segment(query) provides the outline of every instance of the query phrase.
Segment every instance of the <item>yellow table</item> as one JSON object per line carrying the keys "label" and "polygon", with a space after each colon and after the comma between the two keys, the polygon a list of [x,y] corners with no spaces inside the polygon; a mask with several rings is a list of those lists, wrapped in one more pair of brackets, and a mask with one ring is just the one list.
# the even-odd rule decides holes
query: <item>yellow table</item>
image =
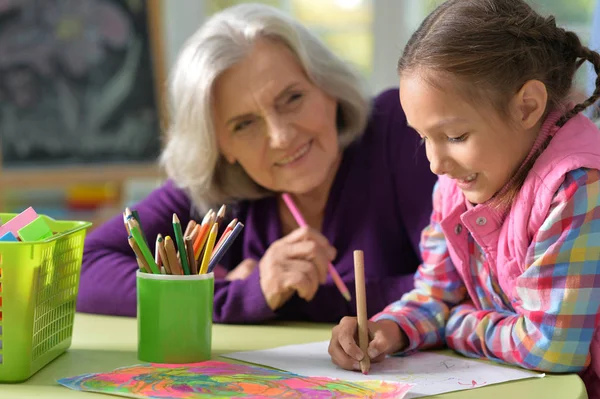
{"label": "yellow table", "polygon": [[[72,391],[57,384],[56,379],[87,373],[111,371],[116,368],[140,363],[136,358],[137,332],[136,319],[78,314],[75,318],[73,342],[70,350],[41,370],[26,382],[19,384],[0,384],[0,398],[78,398],[91,399],[103,397],[116,398],[112,396]],[[222,354],[246,350],[265,349],[283,345],[321,341],[330,338],[331,326],[305,323],[288,323],[263,326],[247,326],[215,325],[213,332],[213,353],[215,358]],[[440,398],[468,398],[528,399],[539,398],[550,399],[557,398],[564,399],[587,398],[582,380],[576,375],[551,375],[544,378],[517,381],[466,391],[455,392],[431,397]]]}

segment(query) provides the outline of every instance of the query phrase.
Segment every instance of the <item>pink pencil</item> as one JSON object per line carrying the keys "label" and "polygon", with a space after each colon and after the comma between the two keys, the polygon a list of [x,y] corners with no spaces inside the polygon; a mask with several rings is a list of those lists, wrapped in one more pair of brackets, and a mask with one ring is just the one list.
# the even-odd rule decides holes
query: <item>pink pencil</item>
{"label": "pink pencil", "polygon": [[[335,284],[340,292],[348,302],[352,299],[348,289],[337,272],[333,265],[329,262],[328,266],[328,270]],[[306,222],[291,198],[290,194],[284,193],[282,197],[287,207],[300,227],[308,226]]]}

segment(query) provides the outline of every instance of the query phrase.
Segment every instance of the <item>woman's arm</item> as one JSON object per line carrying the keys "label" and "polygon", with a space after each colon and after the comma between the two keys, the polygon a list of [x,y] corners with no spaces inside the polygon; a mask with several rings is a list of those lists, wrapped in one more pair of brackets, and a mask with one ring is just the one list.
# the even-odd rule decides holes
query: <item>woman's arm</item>
{"label": "woman's arm", "polygon": [[[138,268],[135,256],[128,243],[122,215],[120,214],[91,232],[87,237],[85,243],[77,307],[78,311],[84,312],[128,316],[136,316],[136,280],[135,273]],[[184,229],[190,218],[191,203],[185,193],[177,188],[169,181],[132,208],[138,211],[143,229],[153,254],[156,236],[160,234],[173,236],[172,221],[172,214],[177,212]]]}

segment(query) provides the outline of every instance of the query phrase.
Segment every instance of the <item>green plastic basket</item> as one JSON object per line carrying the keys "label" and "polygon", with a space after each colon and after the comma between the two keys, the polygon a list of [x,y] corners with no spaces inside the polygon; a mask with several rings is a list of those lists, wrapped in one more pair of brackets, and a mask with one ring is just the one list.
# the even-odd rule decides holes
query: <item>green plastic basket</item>
{"label": "green plastic basket", "polygon": [[[79,221],[57,221],[49,217],[41,215],[56,234],[44,241],[32,242],[0,242],[0,382],[18,382],[26,380],[51,361],[68,349],[71,344],[72,332],[86,230],[92,223]],[[5,223],[17,214],[0,213],[0,218]]]}

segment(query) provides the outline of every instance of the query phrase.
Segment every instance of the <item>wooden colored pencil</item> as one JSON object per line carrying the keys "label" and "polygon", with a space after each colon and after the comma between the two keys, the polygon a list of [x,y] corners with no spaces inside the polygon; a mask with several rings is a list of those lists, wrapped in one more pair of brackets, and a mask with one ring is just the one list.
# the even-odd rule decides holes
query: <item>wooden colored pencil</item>
{"label": "wooden colored pencil", "polygon": [[172,274],[169,261],[167,255],[165,248],[165,244],[164,239],[160,233],[158,236],[157,243],[163,267],[164,267],[167,274]]}
{"label": "wooden colored pencil", "polygon": [[167,235],[164,240],[164,245],[166,254],[172,274],[175,275],[184,275],[183,270],[178,259],[174,243],[170,236]]}
{"label": "wooden colored pencil", "polygon": [[145,262],[142,254],[135,240],[131,234],[128,238],[128,242],[129,244],[136,256],[136,260],[139,268],[143,271],[147,273],[152,273],[151,269],[149,267]]}
{"label": "wooden colored pencil", "polygon": [[220,208],[216,215],[216,220],[214,221],[220,225],[221,225],[223,219],[226,213],[226,205],[223,204]]}
{"label": "wooden colored pencil", "polygon": [[205,214],[201,223],[202,224],[206,223],[208,220],[208,219],[214,212],[211,207]]}
{"label": "wooden colored pencil", "polygon": [[185,243],[186,255],[187,255],[190,265],[190,273],[193,275],[198,274],[197,262],[196,261],[194,257],[193,246],[193,241],[191,236],[188,236],[184,238]]}
{"label": "wooden colored pencil", "polygon": [[[198,236],[201,226],[202,225],[197,224],[196,225],[189,235],[191,237],[192,241],[193,244]],[[192,248],[193,250],[193,245]]]}
{"label": "wooden colored pencil", "polygon": [[184,232],[183,235],[185,237],[189,236],[194,228],[197,224],[196,220],[190,219]]}
{"label": "wooden colored pencil", "polygon": [[123,212],[123,217],[124,225],[126,229],[128,235],[130,235],[131,234],[129,229],[128,220],[128,216],[126,212]]}
{"label": "wooden colored pencil", "polygon": [[213,248],[215,243],[218,230],[218,224],[214,223],[212,227],[208,238],[205,247],[200,269],[200,274],[204,274],[207,273],[208,268]]}
{"label": "wooden colored pencil", "polygon": [[359,346],[364,355],[363,359],[360,362],[360,368],[362,373],[367,375],[370,367],[370,359],[367,353],[368,350],[369,340],[367,317],[366,294],[364,272],[364,253],[360,250],[354,250],[354,257],[355,281],[358,327],[358,332]]}
{"label": "wooden colored pencil", "polygon": [[135,240],[143,256],[143,258],[150,268],[151,272],[155,274],[160,274],[160,271],[143,237],[141,230],[137,221],[133,218],[128,220],[129,227],[131,234]]}
{"label": "wooden colored pencil", "polygon": [[228,251],[232,244],[238,236],[243,228],[245,224],[238,222],[232,231],[228,233],[227,237],[220,247],[214,253],[209,262],[207,273],[212,272],[227,251]]}
{"label": "wooden colored pencil", "polygon": [[175,240],[176,238],[177,247],[183,269],[185,275],[189,275],[190,273],[189,263],[187,257],[183,235],[180,222],[178,217],[176,213],[173,213],[172,225],[173,225]]}
{"label": "wooden colored pencil", "polygon": [[160,255],[159,246],[159,245],[162,240],[162,236],[159,234],[156,239],[154,255],[155,262],[160,270],[160,269],[162,265],[162,260]]}

